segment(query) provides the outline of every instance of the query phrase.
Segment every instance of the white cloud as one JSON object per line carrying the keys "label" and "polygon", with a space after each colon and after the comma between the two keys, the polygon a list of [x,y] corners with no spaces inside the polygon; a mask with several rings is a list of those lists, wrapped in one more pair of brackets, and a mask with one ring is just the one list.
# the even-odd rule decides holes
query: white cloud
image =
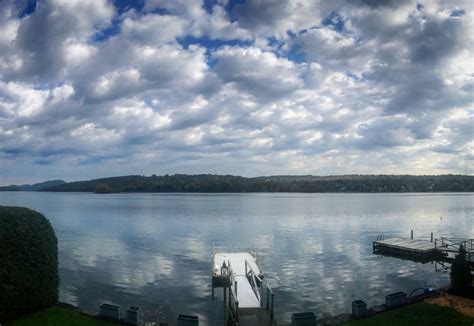
{"label": "white cloud", "polygon": [[269,100],[285,95],[299,88],[303,87],[303,82],[300,76],[301,69],[297,65],[285,58],[279,58],[274,54],[270,52],[266,52],[254,47],[242,48],[225,47],[214,52],[214,56],[217,60],[217,64],[214,68],[218,75],[225,82],[235,83],[242,91],[250,93],[256,97],[265,98]]}
{"label": "white cloud", "polygon": [[[230,8],[221,0],[209,12],[198,2],[158,0],[146,2],[144,8],[120,12],[108,1],[42,1],[32,14],[19,18],[22,7],[16,2],[7,2],[0,10],[0,162],[3,174],[23,180],[30,175],[38,180],[54,177],[73,179],[134,173],[214,172],[250,175],[262,174],[419,173],[456,173],[464,171],[464,158],[473,158],[473,100],[474,68],[472,64],[474,28],[472,6],[465,2],[433,2],[420,7],[413,1],[334,1],[321,3],[313,1],[247,1]],[[325,17],[333,17],[328,25]]]}

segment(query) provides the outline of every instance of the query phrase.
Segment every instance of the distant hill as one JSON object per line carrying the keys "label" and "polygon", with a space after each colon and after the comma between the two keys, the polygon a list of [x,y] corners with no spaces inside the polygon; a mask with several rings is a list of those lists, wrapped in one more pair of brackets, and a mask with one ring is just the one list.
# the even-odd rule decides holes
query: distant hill
{"label": "distant hill", "polygon": [[63,192],[85,192],[108,193],[141,192],[284,192],[303,192],[307,193],[324,192],[365,192],[369,193],[380,192],[474,192],[474,176],[454,175],[421,176],[401,175],[353,175],[331,176],[274,176],[250,178],[228,175],[213,175],[209,174],[193,175],[176,174],[160,176],[153,175],[148,177],[135,175],[97,179],[85,181],[66,183],[40,189],[40,191]]}
{"label": "distant hill", "polygon": [[61,180],[53,180],[44,182],[40,183],[32,184],[17,185],[13,185],[2,187],[0,187],[0,191],[37,191],[41,190],[45,188],[61,185],[66,183],[65,181]]}

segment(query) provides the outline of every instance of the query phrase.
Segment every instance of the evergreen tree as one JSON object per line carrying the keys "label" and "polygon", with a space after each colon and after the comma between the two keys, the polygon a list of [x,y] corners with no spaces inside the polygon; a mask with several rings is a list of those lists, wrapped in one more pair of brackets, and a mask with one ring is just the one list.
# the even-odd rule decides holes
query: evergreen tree
{"label": "evergreen tree", "polygon": [[452,264],[450,274],[451,284],[455,289],[459,289],[471,284],[472,280],[472,276],[469,263],[466,259],[466,250],[461,245],[459,251],[459,252],[456,256]]}

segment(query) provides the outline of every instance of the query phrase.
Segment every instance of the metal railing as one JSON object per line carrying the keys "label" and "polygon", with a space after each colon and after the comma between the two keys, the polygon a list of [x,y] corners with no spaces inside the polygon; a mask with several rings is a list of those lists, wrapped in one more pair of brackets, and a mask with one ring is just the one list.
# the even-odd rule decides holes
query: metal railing
{"label": "metal railing", "polygon": [[267,285],[266,287],[267,291],[266,305],[266,309],[269,310],[270,310],[270,316],[273,321],[274,317],[274,294],[271,288]]}
{"label": "metal railing", "polygon": [[251,254],[257,259],[257,257],[256,252],[254,247],[248,248],[243,247],[229,246],[228,242],[220,241],[216,241],[212,243],[212,250],[213,256],[215,253],[222,252],[232,253],[241,252],[247,252]]}
{"label": "metal railing", "polygon": [[235,282],[235,277],[233,271],[231,274],[231,285],[229,288],[229,313],[234,325],[237,325],[239,320],[239,303],[237,293],[238,295],[237,282],[236,280]]}
{"label": "metal railing", "polygon": [[262,280],[259,276],[254,270],[247,260],[245,260],[245,274],[255,295],[256,295],[257,299],[261,306],[261,294],[259,289],[259,284],[262,284]]}
{"label": "metal railing", "polygon": [[452,238],[441,237],[440,239],[435,239],[435,248],[443,248],[455,251],[459,250],[460,246],[464,246],[462,247],[467,251],[472,251],[474,248],[474,239]]}

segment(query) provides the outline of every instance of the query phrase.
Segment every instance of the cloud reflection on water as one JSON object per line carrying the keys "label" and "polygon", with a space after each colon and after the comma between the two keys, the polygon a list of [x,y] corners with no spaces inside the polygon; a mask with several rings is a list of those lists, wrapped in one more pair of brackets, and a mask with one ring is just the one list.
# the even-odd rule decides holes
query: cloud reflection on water
{"label": "cloud reflection on water", "polygon": [[143,194],[109,195],[77,194],[9,193],[0,199],[1,203],[29,206],[45,214],[51,221],[59,238],[61,283],[60,298],[95,313],[100,302],[112,302],[122,306],[137,305],[143,307],[147,319],[172,320],[179,313],[198,314],[211,324],[223,316],[221,302],[211,302],[210,265],[213,241],[227,242],[230,247],[254,247],[261,256],[267,281],[273,288],[276,295],[275,306],[277,317],[288,319],[291,312],[311,310],[322,316],[350,311],[351,300],[363,299],[370,305],[382,303],[386,294],[396,291],[409,291],[426,283],[447,283],[447,275],[434,272],[434,266],[372,255],[372,242],[379,233],[408,236],[410,228],[415,230],[415,236],[428,236],[432,230],[436,235],[474,237],[472,222],[474,211],[472,194],[453,196],[438,195],[406,196],[379,194],[234,194],[227,195],[183,194]]}

